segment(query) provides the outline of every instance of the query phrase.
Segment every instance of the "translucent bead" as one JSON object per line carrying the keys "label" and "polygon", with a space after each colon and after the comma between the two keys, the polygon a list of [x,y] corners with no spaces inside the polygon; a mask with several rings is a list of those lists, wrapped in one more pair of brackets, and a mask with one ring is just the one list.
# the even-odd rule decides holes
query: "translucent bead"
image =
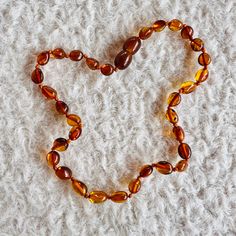
{"label": "translucent bead", "polygon": [[110,198],[113,202],[120,203],[121,203],[125,202],[128,198],[128,194],[124,191],[118,191],[114,193],[110,196]]}
{"label": "translucent bead", "polygon": [[36,68],[32,73],[31,78],[32,80],[35,84],[39,84],[43,82],[44,76],[41,70],[42,69]]}
{"label": "translucent bead", "polygon": [[140,177],[146,177],[152,174],[153,170],[153,167],[150,165],[146,165],[142,167],[139,174]]}
{"label": "translucent bead", "polygon": [[175,126],[173,129],[173,132],[176,138],[179,142],[182,142],[184,140],[185,134],[183,129],[181,129],[183,128],[179,126]]}
{"label": "translucent bead", "polygon": [[186,160],[182,160],[178,162],[175,167],[175,170],[179,172],[182,172],[186,170],[188,166],[188,161]]}
{"label": "translucent bead", "polygon": [[145,40],[149,38],[152,34],[153,33],[153,29],[150,27],[144,27],[140,30],[139,34],[139,38],[143,40]]}
{"label": "translucent bead", "polygon": [[105,64],[103,65],[102,65],[100,69],[102,74],[107,76],[111,75],[114,71],[114,67],[110,64]]}
{"label": "translucent bead", "polygon": [[190,44],[191,48],[195,51],[201,51],[203,49],[204,45],[203,41],[199,38],[196,38],[192,40]]}
{"label": "translucent bead", "polygon": [[69,108],[67,104],[62,101],[56,101],[56,110],[61,114],[66,114],[69,110]]}
{"label": "translucent bead", "polygon": [[128,187],[130,192],[132,193],[136,193],[140,190],[141,186],[141,181],[139,179],[135,179],[130,182]]}
{"label": "translucent bead", "polygon": [[168,24],[169,29],[173,31],[178,31],[182,29],[183,27],[183,23],[180,21],[176,19],[172,19],[174,20],[171,20]]}
{"label": "translucent bead", "polygon": [[52,56],[57,59],[62,59],[66,57],[66,54],[64,50],[60,48],[57,48],[52,51]]}
{"label": "translucent bead", "polygon": [[78,180],[74,179],[72,179],[72,186],[74,190],[82,196],[86,196],[87,192],[87,186],[82,182]]}
{"label": "translucent bead", "polygon": [[155,22],[152,27],[155,32],[159,32],[163,30],[164,30],[164,29],[166,26],[166,21],[162,20],[159,20]]}
{"label": "translucent bead", "polygon": [[176,106],[181,102],[181,96],[178,92],[174,92],[170,94],[168,98],[168,102],[167,100],[169,106],[171,107]]}
{"label": "translucent bead", "polygon": [[191,149],[188,144],[184,143],[181,143],[178,148],[178,152],[181,158],[182,157],[184,159],[189,159],[191,156]]}
{"label": "translucent bead", "polygon": [[45,85],[46,86],[42,86],[41,90],[43,95],[47,98],[50,99],[55,99],[57,96],[57,91],[54,89],[50,87]]}
{"label": "translucent bead", "polygon": [[197,83],[201,83],[205,81],[206,80],[207,80],[209,74],[207,69],[201,69],[199,70],[198,70],[195,76],[195,79]]}
{"label": "translucent bead", "polygon": [[49,59],[49,52],[47,51],[43,51],[45,52],[41,52],[38,56],[37,59],[37,63],[40,65],[44,65],[48,63]]}
{"label": "translucent bead", "polygon": [[101,191],[94,191],[89,194],[89,198],[90,202],[95,203],[101,203],[107,200],[108,197],[106,193]]}
{"label": "translucent bead", "polygon": [[68,125],[73,126],[80,126],[81,124],[81,118],[78,116],[74,114],[71,114],[67,115],[67,121]]}
{"label": "translucent bead", "polygon": [[69,57],[72,61],[79,61],[83,59],[83,53],[79,50],[74,50],[70,52]]}
{"label": "translucent bead", "polygon": [[55,172],[58,177],[63,180],[71,179],[72,175],[72,171],[67,167],[63,166],[59,166],[61,167],[56,168]]}
{"label": "translucent bead", "polygon": [[195,82],[191,81],[187,81],[181,84],[181,88],[180,88],[179,92],[183,94],[188,94],[192,92],[196,89],[197,85],[196,86]]}
{"label": "translucent bead", "polygon": [[190,26],[185,26],[181,31],[181,35],[183,39],[192,39],[192,37],[194,32],[192,27]]}
{"label": "translucent bead", "polygon": [[54,142],[52,148],[52,150],[56,150],[62,152],[60,151],[65,151],[68,147],[68,143],[66,139],[62,138],[57,138]]}
{"label": "translucent bead", "polygon": [[127,51],[128,53],[133,54],[138,53],[136,52],[140,49],[141,45],[141,41],[139,37],[134,36],[130,38],[126,40],[126,41],[123,46],[123,50]]}
{"label": "translucent bead", "polygon": [[96,59],[92,58],[86,58],[86,63],[91,70],[95,70],[99,68],[99,63]]}
{"label": "translucent bead", "polygon": [[166,174],[171,174],[173,170],[173,165],[172,167],[171,163],[165,161],[161,161],[157,163],[156,162],[155,167],[159,173],[160,172],[162,174],[168,175]]}
{"label": "translucent bead", "polygon": [[168,108],[166,114],[167,121],[168,119],[172,124],[176,124],[178,121],[178,116],[176,112],[172,108]]}
{"label": "translucent bead", "polygon": [[205,53],[201,53],[198,58],[198,61],[200,65],[205,66],[210,64],[211,62],[211,58],[209,54]]}
{"label": "translucent bead", "polygon": [[120,54],[119,52],[115,58],[114,63],[117,68],[121,70],[126,69],[130,64],[132,60],[132,55],[128,53],[129,52],[123,50],[122,52],[121,50]]}
{"label": "translucent bead", "polygon": [[72,127],[69,133],[69,139],[73,141],[79,138],[81,134],[82,131],[81,126],[75,126],[73,127]]}
{"label": "translucent bead", "polygon": [[58,164],[60,160],[60,156],[58,152],[54,151],[50,151],[47,155],[46,158],[49,166],[53,166],[53,167],[57,165]]}

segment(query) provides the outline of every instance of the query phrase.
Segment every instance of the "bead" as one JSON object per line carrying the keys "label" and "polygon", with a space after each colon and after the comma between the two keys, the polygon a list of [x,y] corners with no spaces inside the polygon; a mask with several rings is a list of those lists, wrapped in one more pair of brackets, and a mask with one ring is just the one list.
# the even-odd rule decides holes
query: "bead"
{"label": "bead", "polygon": [[57,96],[57,91],[54,89],[50,87],[45,85],[46,86],[42,86],[41,91],[42,89],[42,93],[46,98],[51,99],[55,99]]}
{"label": "bead", "polygon": [[92,58],[86,58],[86,63],[91,70],[95,70],[99,68],[99,63],[96,59]]}
{"label": "bead", "polygon": [[62,101],[56,101],[56,107],[57,111],[61,114],[66,114],[69,110],[69,108],[67,104]]}
{"label": "bead", "polygon": [[79,50],[74,50],[70,52],[69,57],[72,61],[78,61],[82,60],[83,56],[83,53]]}
{"label": "bead", "polygon": [[197,85],[196,86],[195,82],[191,81],[187,81],[181,84],[181,88],[180,88],[179,92],[183,94],[188,94],[192,92],[196,89]]}
{"label": "bead", "polygon": [[172,124],[176,124],[178,121],[178,116],[176,112],[174,112],[176,111],[170,108],[168,108],[166,114],[167,121],[168,119]]}
{"label": "bead", "polygon": [[211,58],[209,54],[205,53],[201,53],[198,58],[198,61],[200,65],[205,66],[210,64],[211,62]]}
{"label": "bead", "polygon": [[71,178],[72,176],[72,172],[69,168],[64,166],[59,166],[61,167],[56,168],[55,172],[58,177],[63,180],[66,180]]}
{"label": "bead", "polygon": [[183,27],[183,23],[180,21],[176,19],[172,19],[174,20],[171,20],[168,24],[169,29],[173,31],[178,31],[182,29]]}
{"label": "bead", "polygon": [[182,160],[180,161],[176,164],[175,169],[177,172],[182,172],[186,170],[188,166],[188,161],[186,160]]}
{"label": "bead", "polygon": [[192,39],[192,37],[194,32],[192,27],[190,26],[185,26],[181,31],[181,35],[183,39]]}
{"label": "bead", "polygon": [[171,163],[165,161],[161,161],[157,163],[156,162],[155,167],[159,173],[160,172],[162,174],[168,175],[166,174],[171,174],[173,170],[173,165],[172,167]]}
{"label": "bead", "polygon": [[201,69],[199,70],[198,70],[195,76],[195,79],[197,83],[201,83],[205,81],[206,80],[207,80],[209,74],[207,69]]}
{"label": "bead", "polygon": [[37,59],[37,63],[40,65],[44,65],[48,63],[49,59],[49,52],[47,51],[43,51],[45,52],[41,52],[38,56]]}
{"label": "bead", "polygon": [[128,52],[129,53],[133,55],[133,54],[138,53],[136,52],[140,49],[141,45],[141,41],[139,37],[134,36],[130,38],[126,40],[126,41],[123,46],[123,50]]}
{"label": "bead", "polygon": [[57,138],[54,142],[52,148],[52,150],[63,151],[65,151],[68,147],[68,143],[66,139],[62,138]]}
{"label": "bead", "polygon": [[36,68],[32,73],[31,78],[32,80],[35,84],[39,84],[43,82],[44,76],[41,70],[42,69]]}
{"label": "bead", "polygon": [[111,75],[114,71],[114,67],[110,64],[105,64],[103,65],[102,65],[100,69],[102,74],[107,76]]}
{"label": "bead", "polygon": [[184,143],[181,143],[178,148],[178,152],[181,158],[185,159],[189,159],[191,156],[191,149],[188,144]]}
{"label": "bead", "polygon": [[152,27],[155,32],[159,32],[163,30],[166,26],[166,21],[162,20],[159,20],[155,22]]}
{"label": "bead", "polygon": [[74,114],[71,114],[67,115],[67,121],[68,125],[73,126],[80,126],[81,124],[81,118],[78,116]]}
{"label": "bead", "polygon": [[170,107],[177,106],[181,101],[181,95],[179,93],[175,92],[174,92],[170,94],[168,98],[168,104]]}
{"label": "bead", "polygon": [[121,203],[125,202],[128,198],[128,194],[124,191],[118,191],[114,193],[110,196],[110,198],[113,202],[120,203]]}
{"label": "bead", "polygon": [[60,160],[60,156],[58,152],[54,151],[50,151],[47,155],[46,158],[49,166],[53,166],[53,167],[57,165],[58,164]]}
{"label": "bead", "polygon": [[139,179],[135,179],[130,182],[128,187],[130,192],[132,193],[136,193],[140,190],[141,186],[141,181]]}
{"label": "bead", "polygon": [[183,129],[181,129],[183,128],[179,126],[175,126],[173,129],[173,132],[176,138],[179,142],[182,142],[184,140],[185,134]]}
{"label": "bead", "polygon": [[140,30],[139,34],[139,38],[143,40],[145,40],[149,38],[152,34],[153,33],[153,29],[150,27],[144,27]]}
{"label": "bead", "polygon": [[152,174],[153,170],[153,167],[150,165],[146,165],[142,167],[139,174],[140,177],[146,177]]}
{"label": "bead", "polygon": [[74,141],[75,140],[79,138],[81,134],[82,131],[81,126],[75,126],[73,127],[72,127],[69,133],[69,136],[70,140]]}
{"label": "bead", "polygon": [[107,196],[108,197],[106,193],[101,191],[94,191],[89,194],[89,198],[90,202],[95,203],[101,203],[107,200]]}
{"label": "bead", "polygon": [[128,67],[130,64],[132,60],[132,55],[128,53],[129,52],[123,50],[122,52],[121,50],[120,54],[119,52],[115,58],[114,63],[117,68],[121,70],[122,70]]}
{"label": "bead", "polygon": [[87,186],[82,182],[78,180],[74,179],[72,179],[72,186],[75,191],[76,192],[80,194],[82,196],[86,196],[87,192]]}
{"label": "bead", "polygon": [[192,40],[190,44],[191,48],[195,51],[201,51],[203,49],[204,45],[203,41],[199,38],[196,38]]}
{"label": "bead", "polygon": [[57,59],[62,59],[66,57],[66,54],[64,50],[60,48],[57,48],[52,51],[52,56]]}

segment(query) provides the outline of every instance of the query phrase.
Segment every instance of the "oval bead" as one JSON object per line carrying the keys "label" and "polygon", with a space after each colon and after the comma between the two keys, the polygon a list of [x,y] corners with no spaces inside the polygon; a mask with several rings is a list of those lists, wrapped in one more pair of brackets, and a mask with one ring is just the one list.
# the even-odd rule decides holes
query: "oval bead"
{"label": "oval bead", "polygon": [[188,166],[188,161],[186,160],[182,160],[178,162],[175,167],[175,171],[180,172],[182,172],[186,170]]}
{"label": "oval bead", "polygon": [[205,53],[201,53],[198,58],[198,61],[200,65],[205,66],[210,64],[211,62],[211,58],[209,54]]}
{"label": "oval bead", "polygon": [[191,48],[195,51],[201,51],[203,49],[204,45],[203,41],[199,38],[196,38],[192,40],[190,44]]}
{"label": "oval bead", "polygon": [[52,148],[52,150],[63,151],[65,151],[68,147],[68,141],[66,139],[62,138],[57,138],[54,142]]}
{"label": "oval bead", "polygon": [[56,101],[56,110],[61,114],[67,114],[67,113],[69,110],[69,108],[67,104],[62,101]]}
{"label": "oval bead", "polygon": [[106,193],[101,191],[94,191],[89,194],[89,198],[90,202],[95,203],[101,203],[107,200],[107,196],[108,197]]}
{"label": "oval bead", "polygon": [[185,134],[183,129],[181,129],[183,128],[179,126],[175,126],[173,129],[173,132],[176,138],[179,142],[182,142],[184,140]]}
{"label": "oval bead", "polygon": [[58,177],[63,180],[66,180],[71,178],[72,176],[72,172],[69,168],[64,166],[59,166],[61,167],[56,168],[55,172]]}
{"label": "oval bead", "polygon": [[201,83],[205,81],[206,80],[207,80],[209,74],[207,69],[201,69],[199,70],[198,70],[195,76],[195,79],[197,83]]}
{"label": "oval bead", "polygon": [[72,61],[79,61],[83,59],[83,53],[79,50],[74,50],[70,52],[69,57]]}
{"label": "oval bead", "polygon": [[128,198],[128,194],[124,191],[118,191],[114,193],[110,196],[110,198],[113,202],[120,203],[121,203],[125,202]]}
{"label": "oval bead", "polygon": [[168,104],[170,107],[177,106],[181,101],[181,96],[178,92],[174,92],[170,94],[168,98]]}
{"label": "oval bead", "polygon": [[163,30],[164,30],[164,29],[166,26],[166,21],[162,20],[159,20],[155,22],[152,27],[155,32],[159,32]]}
{"label": "oval bead", "polygon": [[48,86],[44,85],[45,86],[42,86],[41,90],[43,95],[47,98],[50,99],[55,99],[57,96],[57,91],[54,89]]}
{"label": "oval bead", "polygon": [[130,38],[126,40],[126,41],[123,46],[123,50],[124,50],[133,55],[133,54],[138,53],[136,52],[140,49],[141,45],[141,41],[139,37],[134,36]]}
{"label": "oval bead", "polygon": [[73,127],[72,127],[69,133],[69,139],[73,141],[79,138],[81,134],[82,130],[80,126],[75,126]]}
{"label": "oval bead", "polygon": [[176,124],[178,121],[178,116],[176,112],[174,112],[176,111],[170,108],[168,108],[166,114],[167,121],[168,119],[172,124]]}
{"label": "oval bead", "polygon": [[53,166],[53,167],[57,165],[58,164],[60,160],[60,156],[58,152],[54,151],[50,151],[47,155],[46,158],[49,166]]}
{"label": "oval bead", "polygon": [[92,58],[86,58],[86,63],[91,70],[94,70],[99,69],[99,63],[96,59]]}
{"label": "oval bead", "polygon": [[139,174],[140,177],[146,177],[152,174],[153,170],[153,169],[152,165],[146,165],[142,167]]}
{"label": "oval bead", "polygon": [[74,114],[71,114],[67,115],[67,121],[68,125],[73,126],[80,126],[81,124],[81,118],[78,116]]}
{"label": "oval bead", "polygon": [[75,191],[76,192],[82,196],[86,196],[87,192],[87,186],[82,182],[78,180],[74,179],[72,179],[72,186]]}
{"label": "oval bead", "polygon": [[178,152],[181,158],[185,159],[189,159],[191,156],[191,149],[189,145],[185,143],[181,143],[178,148]]}
{"label": "oval bead", "polygon": [[169,29],[173,31],[178,31],[182,29],[183,27],[183,23],[180,21],[176,19],[172,19],[174,20],[171,20],[168,24]]}
{"label": "oval bead", "polygon": [[140,190],[141,186],[141,181],[139,179],[135,179],[130,182],[128,187],[130,192],[132,193],[136,193]]}
{"label": "oval bead", "polygon": [[162,174],[168,175],[166,174],[171,174],[173,170],[173,165],[172,167],[171,163],[165,161],[161,161],[157,163],[156,162],[155,167],[159,173],[160,172]]}
{"label": "oval bead", "polygon": [[139,34],[139,38],[143,40],[145,40],[149,38],[152,34],[153,33],[153,29],[150,27],[144,27],[140,30]]}
{"label": "oval bead", "polygon": [[111,75],[114,71],[114,67],[110,64],[106,64],[102,65],[100,69],[102,74],[106,76],[107,76]]}
{"label": "oval bead", "polygon": [[181,88],[180,88],[179,92],[183,94],[188,94],[192,92],[196,89],[197,85],[196,86],[195,82],[191,81],[187,81],[181,84]]}
{"label": "oval bead", "polygon": [[192,39],[192,37],[194,32],[192,27],[190,26],[185,26],[181,31],[181,35],[183,39]]}
{"label": "oval bead", "polygon": [[36,84],[39,84],[43,82],[44,78],[44,76],[42,70],[38,68],[36,68],[32,73],[31,77],[32,81]]}
{"label": "oval bead", "polygon": [[54,49],[51,53],[53,57],[54,58],[58,59],[62,59],[66,57],[67,56],[64,50],[60,48],[55,48],[57,49]]}
{"label": "oval bead", "polygon": [[37,63],[40,65],[44,65],[48,63],[49,59],[49,52],[47,51],[43,51],[45,52],[41,52],[38,56],[37,59]]}
{"label": "oval bead", "polygon": [[115,58],[114,63],[117,68],[121,70],[123,70],[127,68],[130,64],[132,60],[132,55],[128,53],[129,52],[123,50],[122,52],[121,50],[120,54],[119,52]]}

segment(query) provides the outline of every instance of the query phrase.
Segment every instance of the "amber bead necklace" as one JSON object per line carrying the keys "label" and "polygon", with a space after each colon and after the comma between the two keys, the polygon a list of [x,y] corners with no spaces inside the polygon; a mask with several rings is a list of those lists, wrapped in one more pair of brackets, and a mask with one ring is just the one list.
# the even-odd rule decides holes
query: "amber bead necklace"
{"label": "amber bead necklace", "polygon": [[[154,168],[160,173],[166,175],[176,172],[181,172],[186,170],[191,154],[191,150],[189,145],[183,141],[185,136],[184,131],[178,124],[178,116],[176,112],[173,108],[181,103],[181,94],[188,94],[192,92],[203,82],[208,79],[208,66],[211,62],[210,56],[206,51],[203,41],[199,38],[193,38],[193,31],[192,27],[187,25],[176,19],[174,19],[168,22],[161,20],[156,21],[151,27],[143,27],[140,31],[138,36],[133,36],[125,41],[122,51],[117,54],[114,61],[114,66],[110,64],[100,64],[96,59],[89,57],[78,50],[73,50],[68,54],[61,48],[41,52],[37,57],[37,63],[33,72],[31,78],[34,83],[39,85],[40,90],[45,97],[50,100],[54,100],[56,108],[59,114],[65,115],[68,125],[72,127],[69,132],[68,138],[57,138],[53,143],[51,150],[46,157],[49,166],[53,168],[57,176],[63,180],[70,180],[73,188],[78,194],[88,199],[93,203],[101,203],[109,199],[114,202],[119,203],[125,202],[140,190],[141,186],[141,180],[151,175]],[[172,31],[181,31],[182,38],[190,41],[190,45],[192,50],[201,52],[198,58],[198,62],[202,67],[196,72],[195,81],[186,81],[181,85],[179,90],[170,94],[167,101],[168,105],[166,113],[166,118],[173,126],[173,133],[176,139],[179,143],[178,150],[178,154],[182,159],[174,166],[170,163],[166,161],[158,161],[160,162],[144,165],[140,170],[139,174],[136,179],[131,180],[128,186],[129,191],[117,191],[110,194],[100,191],[94,191],[88,192],[87,186],[81,181],[72,176],[72,172],[70,168],[59,165],[60,160],[60,156],[58,152],[62,152],[66,150],[71,142],[77,140],[80,136],[82,132],[82,125],[80,117],[77,115],[69,113],[69,109],[67,104],[59,99],[56,90],[48,86],[43,84],[44,76],[41,67],[47,64],[50,59],[61,59],[68,58],[73,61],[80,61],[83,59],[91,70],[100,70],[102,74],[108,76],[115,72],[125,69],[130,65],[133,56],[140,49],[142,40],[148,39],[153,33],[162,31],[167,26]]]}

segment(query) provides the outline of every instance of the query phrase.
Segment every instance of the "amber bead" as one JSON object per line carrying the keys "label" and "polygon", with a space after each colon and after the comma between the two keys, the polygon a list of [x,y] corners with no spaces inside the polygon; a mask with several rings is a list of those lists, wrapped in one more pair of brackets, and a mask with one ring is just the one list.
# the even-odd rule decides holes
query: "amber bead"
{"label": "amber bead", "polygon": [[55,172],[58,177],[63,180],[70,179],[72,176],[72,172],[69,168],[64,166],[59,166],[61,167],[56,168]]}
{"label": "amber bead", "polygon": [[168,98],[168,104],[170,107],[177,106],[181,101],[181,95],[179,93],[175,92],[174,92],[170,94]]}
{"label": "amber bead", "polygon": [[62,138],[57,138],[54,142],[52,148],[52,150],[63,151],[65,151],[68,147],[68,141],[66,139]]}
{"label": "amber bead", "polygon": [[157,163],[156,162],[155,167],[159,173],[160,172],[162,174],[168,175],[166,174],[171,174],[173,170],[173,165],[172,167],[171,163],[165,161],[161,161]]}
{"label": "amber bead", "polygon": [[181,31],[181,35],[183,39],[192,39],[192,37],[194,32],[192,27],[190,26],[185,26]]}
{"label": "amber bead", "polygon": [[44,76],[41,69],[37,68],[32,72],[31,78],[32,80],[35,84],[39,84],[43,82]]}
{"label": "amber bead", "polygon": [[56,101],[56,107],[57,111],[61,114],[66,114],[69,110],[69,108],[67,104],[62,101]]}
{"label": "amber bead", "polygon": [[102,65],[100,69],[102,74],[107,76],[111,75],[114,71],[114,67],[110,64],[105,64],[103,65]]}
{"label": "amber bead", "polygon": [[181,84],[181,88],[180,88],[179,92],[183,94],[188,94],[192,92],[196,89],[197,85],[196,86],[195,82],[191,81],[187,81]]}
{"label": "amber bead", "polygon": [[170,108],[168,108],[166,113],[166,117],[171,123],[176,124],[178,121],[178,116],[176,112],[174,112],[176,111]]}
{"label": "amber bead", "polygon": [[57,91],[54,89],[50,87],[45,85],[46,86],[42,86],[41,91],[42,89],[42,93],[46,98],[51,99],[55,99],[57,96]]}
{"label": "amber bead", "polygon": [[94,191],[89,194],[89,198],[90,202],[95,203],[101,203],[107,200],[108,197],[106,193],[101,191]]}
{"label": "amber bead", "polygon": [[91,70],[95,70],[99,68],[99,63],[96,59],[92,58],[86,58],[86,63]]}
{"label": "amber bead", "polygon": [[174,20],[171,20],[168,24],[169,29],[173,31],[178,31],[182,29],[183,27],[183,23],[180,21],[176,19],[172,19]]}
{"label": "amber bead", "polygon": [[139,174],[140,177],[146,177],[152,174],[153,170],[153,167],[150,165],[146,165],[142,167]]}
{"label": "amber bead", "polygon": [[182,160],[178,162],[175,167],[175,170],[179,172],[182,172],[186,170],[188,166],[188,161],[186,160]]}
{"label": "amber bead", "polygon": [[159,32],[163,30],[166,26],[166,21],[162,20],[159,20],[155,22],[152,27],[155,32]]}
{"label": "amber bead", "polygon": [[79,138],[81,134],[82,130],[83,129],[79,126],[76,126],[72,127],[69,133],[69,136],[70,140],[74,141],[75,140]]}
{"label": "amber bead", "polygon": [[74,50],[70,52],[69,57],[72,61],[78,61],[82,60],[83,56],[83,53],[79,50]]}
{"label": "amber bead", "polygon": [[201,83],[205,81],[206,80],[207,80],[209,74],[207,69],[201,69],[199,70],[198,70],[195,76],[195,79],[197,83]]}
{"label": "amber bead", "polygon": [[47,51],[43,51],[45,52],[41,52],[38,56],[37,59],[37,63],[40,65],[44,65],[48,63],[49,59],[49,52]]}
{"label": "amber bead", "polygon": [[117,68],[121,70],[126,69],[130,64],[132,60],[132,55],[128,53],[129,52],[123,50],[122,52],[121,50],[120,54],[119,52],[115,58],[114,63]]}
{"label": "amber bead", "polygon": [[52,51],[52,56],[57,59],[62,59],[66,57],[67,56],[64,50],[60,48],[57,48]]}
{"label": "amber bead", "polygon": [[67,121],[68,125],[73,126],[80,126],[81,124],[81,118],[78,116],[74,114],[71,114],[67,115]]}
{"label": "amber bead", "polygon": [[139,38],[143,40],[145,40],[149,38],[152,34],[153,33],[153,29],[150,27],[144,27],[140,30],[139,34]]}
{"label": "amber bead", "polygon": [[176,138],[179,142],[182,142],[184,140],[185,134],[183,129],[181,129],[183,128],[179,126],[175,126],[173,129],[173,132]]}
{"label": "amber bead", "polygon": [[141,182],[140,179],[135,179],[130,182],[128,187],[130,192],[132,193],[136,193],[140,190],[141,186]]}
{"label": "amber bead", "polygon": [[138,53],[136,52],[140,49],[141,45],[141,41],[139,37],[134,36],[130,38],[126,40],[126,41],[123,46],[123,50],[127,51],[128,53],[133,54]]}
{"label": "amber bead", "polygon": [[82,182],[78,180],[74,179],[72,179],[72,186],[74,190],[82,196],[86,196],[87,192],[87,186]]}
{"label": "amber bead", "polygon": [[198,58],[198,61],[200,65],[205,66],[210,64],[211,62],[211,58],[209,54],[205,53],[201,53]]}
{"label": "amber bead", "polygon": [[178,152],[181,158],[182,157],[184,159],[189,159],[191,156],[191,149],[188,144],[184,143],[181,143],[178,148]]}
{"label": "amber bead", "polygon": [[191,48],[195,51],[201,51],[203,49],[204,45],[203,41],[199,38],[196,38],[192,40],[190,44]]}
{"label": "amber bead", "polygon": [[125,202],[128,198],[128,194],[124,191],[118,191],[114,193],[110,196],[110,198],[113,202],[120,203],[121,203]]}
{"label": "amber bead", "polygon": [[52,166],[56,166],[59,162],[60,160],[60,156],[58,152],[54,151],[50,151],[47,155],[46,157],[48,164],[48,165]]}

